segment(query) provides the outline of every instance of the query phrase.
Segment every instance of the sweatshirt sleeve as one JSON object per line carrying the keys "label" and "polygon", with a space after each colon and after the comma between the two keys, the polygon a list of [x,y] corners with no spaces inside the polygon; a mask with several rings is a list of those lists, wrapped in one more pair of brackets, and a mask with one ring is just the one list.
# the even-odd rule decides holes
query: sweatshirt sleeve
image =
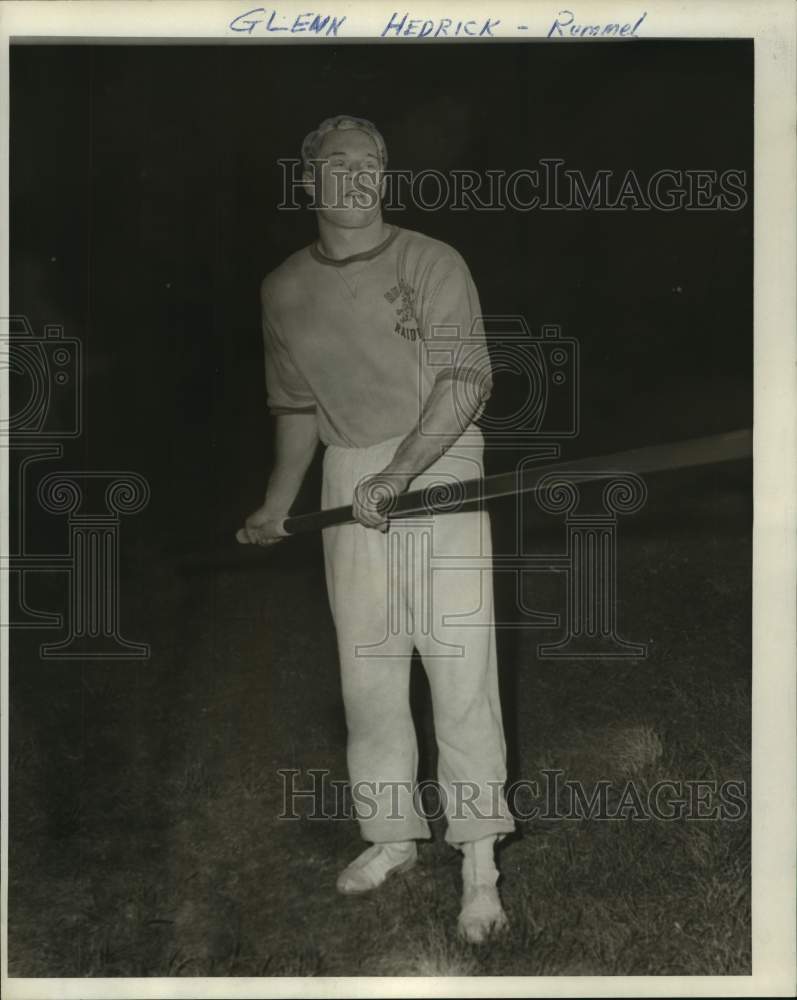
{"label": "sweatshirt sleeve", "polygon": [[435,380],[455,379],[468,384],[462,388],[478,396],[482,406],[489,399],[493,386],[492,371],[478,294],[467,265],[458,254],[451,252],[435,264],[427,286],[428,291],[421,309],[421,335],[423,339],[427,362],[435,371]]}
{"label": "sweatshirt sleeve", "polygon": [[262,291],[261,295],[265,364],[265,373],[267,393],[267,405],[272,415],[313,412],[316,408],[316,400],[308,384],[296,366],[290,353],[277,333],[273,320],[273,312],[269,304],[266,294]]}

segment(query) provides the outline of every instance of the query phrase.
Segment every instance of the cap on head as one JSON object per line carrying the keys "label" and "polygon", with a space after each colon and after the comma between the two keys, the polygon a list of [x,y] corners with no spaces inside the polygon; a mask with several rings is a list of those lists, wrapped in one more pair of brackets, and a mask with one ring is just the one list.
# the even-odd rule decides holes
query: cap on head
{"label": "cap on head", "polygon": [[304,169],[309,172],[313,161],[318,159],[321,146],[326,135],[333,130],[346,130],[353,129],[361,131],[370,136],[374,142],[378,153],[382,170],[386,169],[387,161],[387,153],[385,141],[375,125],[367,120],[348,115],[338,115],[326,119],[313,131],[306,136],[302,143],[301,152]]}

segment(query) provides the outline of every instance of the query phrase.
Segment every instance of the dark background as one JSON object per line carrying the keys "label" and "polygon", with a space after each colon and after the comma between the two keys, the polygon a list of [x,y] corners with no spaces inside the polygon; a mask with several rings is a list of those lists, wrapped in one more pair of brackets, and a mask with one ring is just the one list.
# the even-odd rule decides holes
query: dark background
{"label": "dark background", "polygon": [[[425,914],[457,906],[442,843],[421,887],[441,894],[420,906],[388,894],[389,920],[339,908],[332,874],[359,849],[354,823],[296,829],[277,822],[277,766],[326,766],[343,779],[345,728],[317,535],[294,540],[270,553],[261,572],[181,574],[181,557],[232,533],[263,497],[271,455],[257,291],[263,275],[315,236],[311,212],[280,212],[281,157],[297,157],[303,136],[325,117],[342,112],[373,119],[387,139],[391,169],[517,170],[557,156],[589,178],[599,168],[646,179],[657,170],[746,170],[749,201],[742,211],[402,212],[389,220],[453,244],[468,260],[486,314],[522,314],[533,332],[554,323],[581,345],[580,435],[562,443],[563,457],[601,453],[752,425],[752,269],[753,47],[744,40],[461,44],[244,45],[11,47],[11,302],[38,334],[50,322],[83,344],[84,428],[59,460],[32,465],[23,502],[11,481],[11,526],[22,521],[28,552],[65,552],[67,518],[42,512],[35,499],[35,482],[51,470],[131,470],[147,477],[150,505],[121,523],[121,633],[152,646],[147,661],[46,660],[39,645],[63,638],[58,629],[14,629],[11,650],[10,958],[15,975],[405,974],[426,939]],[[608,737],[619,725],[644,763],[647,733],[664,742],[661,774],[738,779],[749,765],[751,463],[646,477],[650,497],[644,511],[620,522],[620,634],[650,644],[646,661],[537,661],[534,628],[498,630],[511,777],[560,760],[577,774],[616,775],[618,751]],[[506,854],[518,873],[506,882],[517,933],[478,967],[486,974],[749,973],[749,848],[742,825],[623,824],[623,831],[567,826],[549,838],[533,826]],[[513,620],[517,605],[562,611],[563,581],[537,574],[516,594],[509,574],[495,574],[501,620]],[[64,573],[30,573],[29,604],[52,612],[67,607]],[[433,773],[433,737],[417,669],[413,688],[426,776]],[[497,551],[514,547],[515,510],[500,500],[493,511]],[[490,404],[511,412],[512,383],[501,378]],[[534,537],[557,551],[562,543],[560,518]],[[12,374],[12,415],[30,388]],[[299,503],[317,507],[317,469]],[[488,461],[495,470],[514,456],[494,448]],[[434,966],[440,974],[473,972],[467,964]],[[372,934],[395,924],[393,945]],[[294,952],[306,940],[319,955]]]}
{"label": "dark background", "polygon": [[[744,170],[752,192],[752,43],[742,41],[457,45],[14,46],[11,63],[11,287],[13,311],[27,315],[35,329],[54,321],[84,344],[86,387],[85,433],[67,452],[70,467],[133,469],[145,475],[153,488],[147,530],[196,537],[233,527],[262,499],[269,459],[269,421],[265,410],[258,291],[263,275],[315,235],[311,211],[281,212],[281,157],[296,157],[304,135],[324,117],[343,111],[374,120],[386,136],[392,169],[534,169],[542,157],[558,157],[590,178],[595,170],[636,171],[642,182],[660,168]],[[453,244],[467,258],[486,313],[523,314],[533,331],[551,322],[581,343],[581,434],[563,452],[575,456],[747,426],[752,422],[752,197],[742,211],[425,212],[414,207],[388,218]]]}

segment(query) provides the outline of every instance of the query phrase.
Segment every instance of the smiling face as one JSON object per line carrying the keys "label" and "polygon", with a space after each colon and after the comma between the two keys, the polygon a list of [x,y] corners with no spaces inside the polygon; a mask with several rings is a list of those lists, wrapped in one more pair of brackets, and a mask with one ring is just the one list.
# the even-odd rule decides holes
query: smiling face
{"label": "smiling face", "polygon": [[380,214],[381,198],[382,167],[375,142],[369,135],[357,128],[331,130],[324,138],[318,153],[315,175],[305,174],[305,180],[315,197],[316,207],[323,217],[334,225],[349,228],[357,228],[369,225]]}

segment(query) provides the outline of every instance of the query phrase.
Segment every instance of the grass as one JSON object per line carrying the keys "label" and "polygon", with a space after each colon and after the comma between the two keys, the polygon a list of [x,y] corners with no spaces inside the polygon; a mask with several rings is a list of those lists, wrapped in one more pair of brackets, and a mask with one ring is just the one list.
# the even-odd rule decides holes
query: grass
{"label": "grass", "polygon": [[[334,645],[319,562],[314,555],[295,561],[284,550],[264,572],[179,579],[163,562],[146,567],[147,586],[126,607],[126,633],[152,641],[154,657],[142,665],[40,662],[34,635],[15,636],[12,650],[9,973],[13,976],[384,976],[750,974],[750,842],[747,816],[735,821],[529,820],[500,848],[503,899],[512,925],[506,935],[477,947],[456,939],[460,856],[440,838],[422,845],[417,867],[366,898],[342,898],[334,891],[336,872],[362,848],[356,825],[346,821],[278,821],[282,785],[277,768],[325,768],[345,779],[345,738]],[[683,484],[651,484],[651,508],[621,529],[619,626],[628,639],[649,641],[649,657],[633,661],[544,661],[536,657],[537,644],[554,638],[553,632],[512,630],[500,636],[513,776],[531,778],[552,767],[585,784],[608,780],[615,798],[629,779],[643,796],[659,780],[747,781],[750,776],[749,521],[744,483],[730,473],[699,480],[676,525],[663,530],[657,513],[670,511]],[[562,597],[558,579],[535,575],[526,598],[536,608],[556,610]],[[417,688],[424,771],[434,769],[433,740],[421,683]]]}

